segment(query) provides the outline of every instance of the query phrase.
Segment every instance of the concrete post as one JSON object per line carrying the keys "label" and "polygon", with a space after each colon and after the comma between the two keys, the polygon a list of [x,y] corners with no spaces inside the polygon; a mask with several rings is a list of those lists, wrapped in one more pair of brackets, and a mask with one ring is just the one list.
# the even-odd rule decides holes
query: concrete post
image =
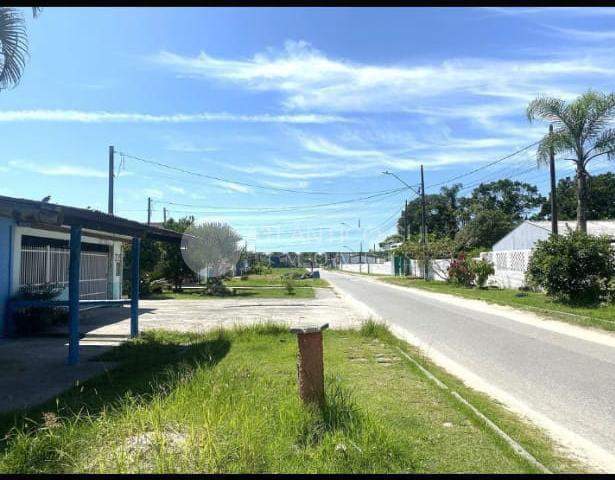
{"label": "concrete post", "polygon": [[291,332],[297,334],[298,342],[298,359],[297,364],[299,391],[300,397],[305,404],[315,404],[319,406],[323,406],[325,401],[324,378],[323,346],[322,331],[329,327],[328,323],[319,326],[295,327],[291,328]]}

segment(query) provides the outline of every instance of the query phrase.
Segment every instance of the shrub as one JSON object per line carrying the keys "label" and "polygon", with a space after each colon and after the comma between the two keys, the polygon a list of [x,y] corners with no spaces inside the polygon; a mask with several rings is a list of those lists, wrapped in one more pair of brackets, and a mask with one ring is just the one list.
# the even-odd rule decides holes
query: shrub
{"label": "shrub", "polygon": [[[68,322],[68,314],[65,307],[28,307],[17,309],[13,314],[13,319],[15,323],[16,333],[19,335],[32,335],[40,332],[50,325],[56,325]],[[54,284],[48,284],[38,287],[22,287],[12,299],[19,300],[52,300],[58,297],[62,289]]]}
{"label": "shrub", "polygon": [[207,279],[205,293],[204,291],[205,295],[214,296],[227,296],[232,294],[231,290],[226,287],[223,282],[222,278],[218,277],[211,277]]}
{"label": "shrub", "polygon": [[486,283],[489,276],[495,273],[494,267],[492,263],[484,259],[482,259],[477,261],[472,259],[471,264],[471,269],[475,277],[475,284],[480,288],[484,288]]}
{"label": "shrub", "polygon": [[452,261],[448,269],[448,276],[447,281],[452,283],[458,286],[471,287],[473,283],[475,275],[472,268],[473,259],[467,259],[463,253],[460,253],[457,258]]}
{"label": "shrub", "polygon": [[603,300],[607,300],[610,295],[609,285],[615,275],[615,258],[608,238],[592,236],[581,232],[574,232],[570,231],[566,234],[553,236],[546,240],[538,242],[530,260],[526,276],[528,284],[543,288],[548,295],[560,300],[575,304],[595,304]]}
{"label": "shrub", "polygon": [[288,278],[284,278],[284,287],[289,295],[294,295],[295,291],[295,283],[293,279],[286,277]]}
{"label": "shrub", "polygon": [[272,273],[272,268],[269,264],[262,262],[258,262],[251,266],[250,268],[248,272],[248,273],[253,274],[260,275]]}

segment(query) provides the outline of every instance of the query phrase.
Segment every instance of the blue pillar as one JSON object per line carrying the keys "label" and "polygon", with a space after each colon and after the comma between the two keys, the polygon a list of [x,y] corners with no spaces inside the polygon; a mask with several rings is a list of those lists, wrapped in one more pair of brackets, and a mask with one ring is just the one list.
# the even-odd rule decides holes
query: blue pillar
{"label": "blue pillar", "polygon": [[73,366],[79,362],[79,308],[80,286],[80,268],[81,246],[81,226],[77,225],[71,225],[70,235],[69,280],[69,342],[68,363]]}
{"label": "blue pillar", "polygon": [[134,237],[132,243],[132,259],[131,274],[132,278],[131,285],[131,324],[130,333],[131,337],[136,337],[138,334],[139,288],[140,275],[139,271],[140,255],[140,238]]}

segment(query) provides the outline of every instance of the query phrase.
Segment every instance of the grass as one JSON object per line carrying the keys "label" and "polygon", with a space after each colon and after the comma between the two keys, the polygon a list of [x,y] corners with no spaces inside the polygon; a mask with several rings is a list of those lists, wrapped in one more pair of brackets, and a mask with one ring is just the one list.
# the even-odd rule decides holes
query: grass
{"label": "grass", "polygon": [[[12,427],[0,444],[0,473],[117,472],[178,473],[182,472],[377,473],[414,472],[493,472],[534,473],[534,469],[442,391],[438,389],[395,350],[399,346],[424,364],[429,365],[411,347],[393,338],[387,330],[371,321],[360,331],[325,331],[325,365],[327,376],[327,405],[321,410],[303,407],[296,393],[296,339],[284,326],[264,325],[204,334],[152,331],[103,355],[104,359],[118,362],[116,369],[65,392],[58,398],[31,410],[0,416],[0,435]],[[481,395],[469,391],[452,378],[430,365],[430,369],[483,410],[552,471],[579,471],[579,466],[558,455],[547,438],[539,431]]]}
{"label": "grass", "polygon": [[278,288],[247,288],[237,289],[235,295],[217,296],[204,295],[199,291],[166,292],[159,294],[151,294],[145,298],[155,300],[169,300],[173,299],[184,300],[207,300],[226,299],[249,298],[315,298],[315,292],[313,288],[296,288],[291,295],[284,287]]}
{"label": "grass", "polygon": [[[271,273],[259,275],[249,274],[248,278],[243,280],[236,277],[231,280],[228,280],[224,282],[226,286],[230,287],[235,286],[283,286],[282,276],[291,273],[297,273],[302,274],[307,272],[308,270],[304,268],[274,268]],[[304,286],[319,287],[329,287],[329,283],[323,279],[298,279],[293,281],[296,287]]]}
{"label": "grass", "polygon": [[587,307],[573,306],[558,302],[539,292],[523,292],[513,289],[484,288],[486,289],[457,287],[445,282],[390,276],[378,278],[380,280],[392,284],[423,289],[440,293],[445,293],[471,299],[483,300],[492,303],[528,310],[579,325],[595,327],[607,330],[615,331],[615,305],[608,305],[593,307]]}

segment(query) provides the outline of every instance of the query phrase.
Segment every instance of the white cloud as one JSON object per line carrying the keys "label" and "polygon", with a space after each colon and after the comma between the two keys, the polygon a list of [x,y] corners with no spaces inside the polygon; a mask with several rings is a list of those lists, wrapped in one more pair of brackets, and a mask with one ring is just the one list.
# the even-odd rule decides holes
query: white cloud
{"label": "white cloud", "polygon": [[7,163],[10,167],[19,169],[42,175],[53,176],[80,177],[103,178],[108,178],[108,172],[94,169],[90,167],[85,167],[74,165],[57,164],[51,165],[47,165],[25,161],[26,160],[12,160]]}
{"label": "white cloud", "polygon": [[232,114],[224,112],[216,113],[207,113],[158,115],[152,114],[97,111],[55,110],[38,109],[36,110],[8,110],[0,111],[0,122],[23,122],[27,121],[56,122],[99,123],[105,122],[116,123],[184,123],[207,122],[232,122],[310,124],[342,122],[350,121],[342,117],[332,115],[312,114],[282,115],[263,114],[255,115]]}
{"label": "white cloud", "polygon": [[164,197],[164,192],[161,190],[154,188],[147,188],[143,190],[143,193],[147,196],[152,198],[153,199],[160,199]]}
{"label": "white cloud", "polygon": [[169,188],[168,189],[173,192],[176,193],[181,194],[185,194],[186,192],[184,188],[172,185],[167,187]]}
{"label": "white cloud", "polygon": [[569,40],[574,39],[584,41],[589,41],[602,42],[611,40],[615,40],[615,31],[589,30],[584,30],[572,28],[567,28],[543,24],[541,25],[551,30],[560,37],[563,37]]}
{"label": "white cloud", "polygon": [[[288,41],[283,50],[255,54],[252,58],[239,60],[213,57],[204,52],[194,58],[164,51],[154,57],[154,61],[176,72],[234,83],[249,89],[264,91],[277,91],[284,95],[283,103],[288,108],[300,110],[315,110],[342,112],[363,111],[399,111],[430,99],[440,98],[447,106],[453,96],[486,98],[508,100],[525,103],[539,93],[551,93],[565,80],[571,81],[583,76],[610,78],[615,72],[613,62],[607,57],[598,60],[588,56],[558,59],[501,60],[497,59],[454,58],[437,63],[376,65],[355,63],[347,60],[330,58],[307,43]],[[501,113],[510,114],[512,105],[505,104]]]}

